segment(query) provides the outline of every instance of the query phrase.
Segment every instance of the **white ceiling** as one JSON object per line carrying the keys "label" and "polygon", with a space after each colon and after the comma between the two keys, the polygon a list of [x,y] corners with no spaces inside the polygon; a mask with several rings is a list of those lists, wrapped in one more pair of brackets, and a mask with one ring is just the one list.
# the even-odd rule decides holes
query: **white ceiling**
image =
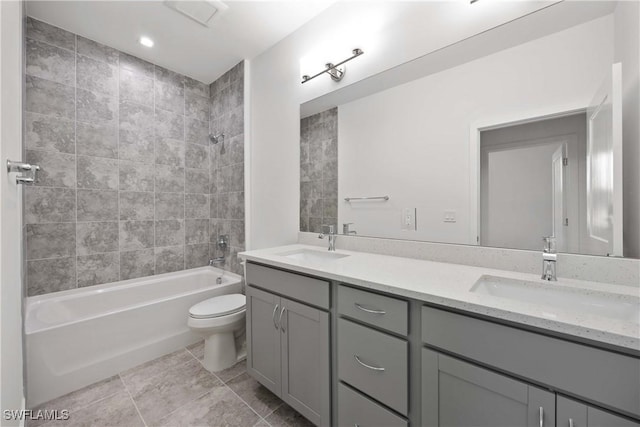
{"label": "white ceiling", "polygon": [[[209,28],[203,26],[169,8],[161,0],[114,1],[80,0],[70,1],[43,1],[27,0],[27,15],[141,58],[206,83],[210,83],[243,59],[250,59],[260,54],[297,29],[332,4],[336,0],[243,1],[227,0],[228,9],[213,21]],[[146,48],[137,43],[141,35],[151,36],[155,43],[154,48]]]}

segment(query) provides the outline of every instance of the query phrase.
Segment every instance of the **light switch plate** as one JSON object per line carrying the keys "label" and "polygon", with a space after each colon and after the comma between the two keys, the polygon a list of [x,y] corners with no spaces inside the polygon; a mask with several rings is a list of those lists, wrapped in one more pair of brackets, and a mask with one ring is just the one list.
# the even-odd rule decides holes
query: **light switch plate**
{"label": "light switch plate", "polygon": [[457,221],[456,218],[456,211],[444,211],[444,222],[447,223],[454,223]]}
{"label": "light switch plate", "polygon": [[405,208],[402,210],[401,227],[402,230],[406,230],[415,231],[416,229],[416,208]]}

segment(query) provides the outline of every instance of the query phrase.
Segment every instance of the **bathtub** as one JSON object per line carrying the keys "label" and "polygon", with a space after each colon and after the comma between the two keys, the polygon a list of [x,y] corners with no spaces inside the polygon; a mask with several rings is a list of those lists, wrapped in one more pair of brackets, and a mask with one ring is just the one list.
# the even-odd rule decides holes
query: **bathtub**
{"label": "bathtub", "polygon": [[242,277],[225,271],[222,284],[216,284],[216,278],[222,274],[221,270],[211,267],[203,267],[189,270],[65,291],[27,298],[25,316],[27,391],[27,406],[32,407],[108,377],[198,341],[199,337],[191,332],[187,324],[188,309],[196,303],[218,295],[242,292]]}

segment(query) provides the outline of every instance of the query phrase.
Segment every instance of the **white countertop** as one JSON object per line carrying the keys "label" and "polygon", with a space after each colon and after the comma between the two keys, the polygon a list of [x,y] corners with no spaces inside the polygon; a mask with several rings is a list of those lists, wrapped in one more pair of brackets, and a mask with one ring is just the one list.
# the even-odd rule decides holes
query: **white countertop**
{"label": "white countertop", "polygon": [[[521,301],[470,292],[471,288],[481,276],[488,275],[548,284],[537,275],[462,265],[343,250],[336,250],[336,253],[346,254],[350,256],[325,262],[314,262],[294,260],[281,255],[302,249],[327,252],[323,247],[296,244],[240,253],[240,258],[298,272],[322,277],[362,287],[475,313],[603,343],[640,352],[640,324],[570,310],[551,310],[543,305],[527,303]],[[640,297],[639,287],[615,285],[559,278],[555,284],[573,288],[580,292],[588,293],[592,291],[608,292],[623,296]]]}

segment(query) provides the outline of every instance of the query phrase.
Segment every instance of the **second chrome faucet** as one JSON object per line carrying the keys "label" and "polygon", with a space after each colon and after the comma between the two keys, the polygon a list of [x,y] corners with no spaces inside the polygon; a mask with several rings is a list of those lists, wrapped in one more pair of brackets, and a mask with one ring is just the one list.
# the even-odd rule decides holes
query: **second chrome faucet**
{"label": "second chrome faucet", "polygon": [[557,281],[556,272],[556,267],[557,257],[555,237],[550,236],[543,238],[544,245],[543,250],[543,270],[541,278],[548,281]]}
{"label": "second chrome faucet", "polygon": [[[323,232],[317,237],[320,239],[324,239],[326,235],[327,237],[328,235],[328,251],[335,251],[335,244],[336,236],[335,229],[334,225],[322,225]],[[325,228],[329,232],[324,232]]]}

